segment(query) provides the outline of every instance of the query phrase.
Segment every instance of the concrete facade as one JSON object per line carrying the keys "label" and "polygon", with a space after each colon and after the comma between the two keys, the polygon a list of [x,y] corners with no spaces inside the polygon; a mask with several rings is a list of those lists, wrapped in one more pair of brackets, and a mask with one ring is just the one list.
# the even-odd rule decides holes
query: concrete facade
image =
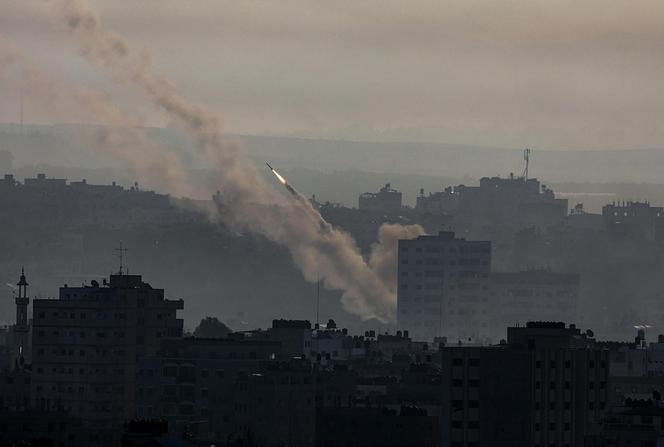
{"label": "concrete facade", "polygon": [[488,336],[490,329],[490,305],[488,295],[488,279],[491,261],[491,243],[487,241],[468,241],[455,237],[453,232],[441,232],[435,236],[421,236],[416,239],[399,241],[398,265],[397,324],[399,329],[408,331],[413,340],[430,341],[435,337],[447,337],[449,341],[476,339]]}

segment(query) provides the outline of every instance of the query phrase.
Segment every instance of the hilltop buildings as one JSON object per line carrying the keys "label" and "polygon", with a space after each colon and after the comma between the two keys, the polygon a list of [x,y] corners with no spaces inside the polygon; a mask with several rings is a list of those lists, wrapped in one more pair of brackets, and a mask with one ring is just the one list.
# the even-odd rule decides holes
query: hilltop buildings
{"label": "hilltop buildings", "polygon": [[394,212],[399,212],[402,207],[402,193],[392,188],[388,182],[385,186],[380,189],[378,193],[372,193],[368,192],[362,193],[359,197],[358,205],[360,210],[385,212],[389,213]]}
{"label": "hilltop buildings", "polygon": [[461,221],[471,221],[475,224],[490,222],[495,224],[525,226],[545,226],[553,222],[561,220],[566,216],[568,209],[567,199],[557,199],[552,190],[541,184],[537,179],[511,176],[507,178],[493,177],[485,177],[480,179],[479,186],[468,186],[462,185],[447,188],[443,191],[424,195],[424,190],[420,191],[415,209],[421,212],[451,214],[457,215]]}
{"label": "hilltop buildings", "polygon": [[630,201],[619,203],[614,202],[606,205],[602,208],[602,216],[605,226],[610,233],[615,236],[643,238],[650,241],[661,241],[664,236],[664,207],[652,207],[649,202],[635,202]]}

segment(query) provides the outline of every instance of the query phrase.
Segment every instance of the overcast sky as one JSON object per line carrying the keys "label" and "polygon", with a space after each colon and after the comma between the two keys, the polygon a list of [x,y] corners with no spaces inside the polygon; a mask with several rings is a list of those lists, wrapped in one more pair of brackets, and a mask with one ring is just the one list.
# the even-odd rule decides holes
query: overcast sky
{"label": "overcast sky", "polygon": [[[307,0],[96,0],[92,2],[106,27],[123,35],[133,46],[149,49],[158,68],[174,80],[184,94],[223,113],[230,132],[379,140],[412,140],[545,149],[664,148],[664,3],[660,0],[408,0]],[[75,43],[49,23],[42,0],[0,0],[0,35],[22,49],[35,65],[70,83],[109,89],[116,98],[147,118],[149,124],[164,125],[162,117],[133,92],[111,89],[109,78],[77,56]],[[0,84],[0,122],[18,120],[18,98]],[[61,122],[79,118],[75,116],[49,116],[35,105],[26,106],[26,121]]]}

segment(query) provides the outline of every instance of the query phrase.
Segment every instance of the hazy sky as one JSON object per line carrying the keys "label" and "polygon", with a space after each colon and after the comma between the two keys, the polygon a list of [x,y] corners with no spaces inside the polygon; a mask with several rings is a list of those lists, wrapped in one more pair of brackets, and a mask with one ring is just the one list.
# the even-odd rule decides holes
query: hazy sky
{"label": "hazy sky", "polygon": [[[664,87],[664,3],[659,0],[435,0],[337,0],[333,1],[297,0],[97,0],[93,2],[107,28],[120,32],[135,46],[150,49],[157,67],[173,79],[185,95],[223,112],[230,132],[384,140],[416,140],[546,149],[664,148]],[[75,44],[50,24],[42,0],[0,0],[0,34],[24,50],[33,63],[71,83],[111,88],[107,77],[77,56]],[[111,90],[118,100],[146,116],[150,124],[165,125],[163,118],[132,91]],[[18,98],[0,84],[0,122],[18,120]],[[43,122],[70,121],[78,116],[47,116],[35,105],[26,106],[26,120]]]}

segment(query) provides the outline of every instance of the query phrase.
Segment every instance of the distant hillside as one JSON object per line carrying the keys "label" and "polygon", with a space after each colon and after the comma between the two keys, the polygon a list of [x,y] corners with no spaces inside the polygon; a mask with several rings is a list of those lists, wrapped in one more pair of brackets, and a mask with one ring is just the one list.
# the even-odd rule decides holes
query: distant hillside
{"label": "distant hillside", "polygon": [[[307,195],[316,194],[322,199],[354,205],[359,192],[377,190],[383,183],[390,182],[403,192],[406,203],[413,204],[419,189],[439,190],[444,186],[462,183],[473,184],[482,176],[518,174],[523,170],[522,149],[511,149],[454,145],[410,143],[383,143],[236,135],[231,137],[239,141],[246,147],[251,158],[260,166],[266,161],[292,176],[291,180]],[[570,202],[592,202],[590,208],[598,209],[604,201],[627,199],[647,199],[664,204],[664,195],[657,185],[664,184],[664,150],[582,151],[539,151],[535,147],[531,157],[530,174],[558,190],[570,193]],[[112,179],[128,185],[135,180],[126,175],[118,163],[87,140],[80,138],[80,128],[89,130],[90,126],[67,125],[49,126],[25,126],[22,132],[17,125],[0,125],[0,150],[8,150],[14,155],[14,172],[26,175],[40,171],[71,178],[86,178],[92,182],[108,183]],[[147,128],[147,133],[156,140],[185,154],[192,169],[207,169],[211,167],[195,164],[193,142],[177,131],[170,129]],[[7,168],[0,165],[0,172],[7,172]]]}

